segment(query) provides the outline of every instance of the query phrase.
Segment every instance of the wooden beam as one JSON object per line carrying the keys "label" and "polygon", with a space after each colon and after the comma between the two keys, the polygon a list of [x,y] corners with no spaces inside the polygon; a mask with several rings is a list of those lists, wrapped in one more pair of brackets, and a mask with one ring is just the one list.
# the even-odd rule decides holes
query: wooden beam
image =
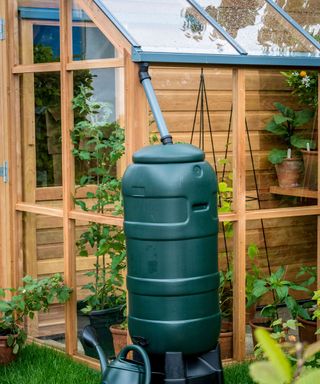
{"label": "wooden beam", "polygon": [[14,65],[12,68],[12,73],[14,74],[33,73],[52,72],[56,72],[60,71],[61,67],[60,63],[58,62],[53,62],[49,63],[29,64],[22,64]]}
{"label": "wooden beam", "polygon": [[246,211],[246,219],[249,220],[271,219],[276,218],[298,217],[310,215],[320,215],[320,208],[317,206],[303,206],[299,207],[290,208],[292,207],[284,208],[278,208],[258,210]]}
{"label": "wooden beam", "polygon": [[234,225],[234,260],[233,303],[233,333],[234,359],[239,361],[244,359],[246,354],[246,345],[245,341],[246,329],[245,303],[246,269],[246,219],[245,215],[246,187],[245,181],[246,169],[246,164],[245,119],[245,71],[242,69],[233,69],[233,136],[232,140],[233,146],[233,173],[234,209],[238,216],[238,220]]}
{"label": "wooden beam", "polygon": [[63,203],[63,228],[64,250],[64,275],[66,284],[74,290],[70,299],[65,306],[65,315],[66,333],[65,337],[67,354],[74,355],[77,351],[77,330],[76,307],[76,267],[75,244],[75,221],[69,218],[69,213],[74,207],[73,197],[74,193],[74,160],[72,154],[72,144],[70,136],[70,132],[73,126],[73,112],[72,108],[73,88],[73,72],[67,71],[67,64],[72,62],[72,1],[68,0],[60,0],[60,41],[61,63],[61,123],[62,145],[62,155]]}
{"label": "wooden beam", "polygon": [[92,69],[107,68],[117,68],[124,67],[124,58],[122,57],[116,57],[118,58],[107,59],[103,59],[87,60],[71,61],[73,62],[67,64],[67,70],[71,71],[72,70]]}
{"label": "wooden beam", "polygon": [[18,202],[20,203],[16,203],[15,208],[17,211],[24,212],[36,213],[37,214],[45,215],[57,217],[63,217],[63,210],[61,209],[38,205],[36,204],[24,202]]}
{"label": "wooden beam", "polygon": [[106,215],[89,213],[80,211],[73,210],[69,212],[69,216],[71,219],[84,221],[89,222],[94,222],[102,224],[111,225],[113,225],[121,227],[123,226],[123,218],[110,215]]}

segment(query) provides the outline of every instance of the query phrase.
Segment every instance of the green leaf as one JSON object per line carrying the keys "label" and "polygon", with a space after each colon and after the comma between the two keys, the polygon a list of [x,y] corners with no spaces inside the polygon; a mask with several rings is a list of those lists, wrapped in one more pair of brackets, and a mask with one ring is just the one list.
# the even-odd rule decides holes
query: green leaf
{"label": "green leaf", "polygon": [[259,249],[256,244],[252,244],[254,243],[250,244],[249,244],[247,252],[248,252],[248,257],[249,255],[250,260],[254,260],[254,258],[258,255],[259,251]]}
{"label": "green leaf", "polygon": [[290,383],[292,378],[292,369],[289,361],[286,357],[278,343],[272,339],[270,335],[266,330],[262,328],[258,328],[255,332],[256,338],[268,359],[272,365],[273,369],[277,374],[279,379],[278,384],[286,383]]}
{"label": "green leaf", "polygon": [[320,369],[307,369],[309,370],[305,370],[302,374],[295,382],[295,384],[315,384],[320,382]]}
{"label": "green leaf", "polygon": [[294,122],[293,123],[295,127],[299,127],[307,123],[311,120],[314,115],[313,111],[309,110],[304,110],[296,112],[295,111],[295,115]]}
{"label": "green leaf", "polygon": [[282,116],[284,115],[275,115],[273,116],[274,122],[278,125],[284,124],[283,123],[288,121],[292,121],[292,119],[288,117]]}
{"label": "green leaf", "polygon": [[0,301],[0,312],[6,312],[10,310],[11,310],[11,306],[6,302],[4,301]]}
{"label": "green leaf", "polygon": [[288,130],[285,126],[276,124],[274,120],[272,120],[267,124],[266,129],[267,131],[272,133],[276,135],[283,136],[287,135]]}
{"label": "green leaf", "polygon": [[309,142],[310,149],[315,149],[316,147],[316,145],[314,141],[310,139],[306,139],[301,137],[298,135],[292,135],[290,139],[290,141],[291,145],[299,149],[307,149],[307,145]]}
{"label": "green leaf", "polygon": [[260,384],[281,384],[288,383],[283,380],[283,377],[279,374],[277,370],[275,370],[271,362],[263,361],[258,361],[260,362],[255,362],[250,365],[249,369],[249,373],[254,382]]}
{"label": "green leaf", "polygon": [[7,345],[10,347],[12,347],[15,341],[15,339],[13,335],[9,335],[7,341]]}
{"label": "green leaf", "polygon": [[273,164],[281,164],[287,157],[287,152],[286,150],[272,149],[269,154],[268,156],[268,160]]}
{"label": "green leaf", "polygon": [[18,353],[20,348],[19,349],[19,345],[20,344],[16,343],[13,348],[13,354],[17,354]]}

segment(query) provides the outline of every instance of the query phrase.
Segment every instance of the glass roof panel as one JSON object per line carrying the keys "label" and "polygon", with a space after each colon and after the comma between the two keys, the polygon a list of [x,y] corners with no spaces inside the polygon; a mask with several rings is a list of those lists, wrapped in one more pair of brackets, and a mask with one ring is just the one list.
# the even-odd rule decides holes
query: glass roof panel
{"label": "glass roof panel", "polygon": [[[289,56],[319,56],[320,52],[270,5],[264,0],[198,0],[198,2],[210,16],[214,18],[250,55]],[[280,0],[289,4],[292,0]],[[304,3],[308,0],[301,0],[300,3]]]}
{"label": "glass roof panel", "polygon": [[97,4],[107,9],[128,32],[141,47],[143,51],[150,52],[190,53],[209,54],[225,54],[238,55],[238,53],[222,35],[216,30],[185,0],[95,0]]}
{"label": "glass roof panel", "polygon": [[320,38],[320,0],[276,0],[276,3],[298,23],[308,32],[312,35]]}

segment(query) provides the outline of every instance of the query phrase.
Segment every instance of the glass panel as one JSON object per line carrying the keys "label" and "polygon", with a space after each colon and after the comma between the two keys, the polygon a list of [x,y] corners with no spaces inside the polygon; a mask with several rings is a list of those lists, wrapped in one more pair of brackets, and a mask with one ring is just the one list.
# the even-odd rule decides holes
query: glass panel
{"label": "glass panel", "polygon": [[[23,238],[24,274],[29,275],[36,279],[40,280],[48,278],[52,279],[54,274],[58,273],[63,277],[64,264],[63,257],[63,224],[61,218],[47,216],[30,213],[23,213],[23,228],[24,234]],[[46,341],[51,345],[59,346],[59,348],[64,347],[65,343],[65,328],[64,305],[55,300],[55,303],[49,306],[49,312],[40,311],[36,312],[34,320],[29,320],[27,327],[29,335]]]}
{"label": "glass panel", "polygon": [[60,18],[59,5],[59,1],[56,0],[48,2],[18,0],[19,14],[19,22],[21,45],[21,64],[44,63],[60,61],[60,31],[59,22]]}
{"label": "glass panel", "polygon": [[146,51],[155,51],[185,53],[226,54],[237,54],[236,50],[208,23],[201,16],[186,0],[178,0],[174,1],[166,0],[129,0],[121,1],[113,0],[109,1],[103,0],[99,0],[119,21],[142,47]]}
{"label": "glass panel", "polygon": [[[76,174],[77,193],[80,198],[87,196],[88,207],[95,202],[94,190],[96,191],[95,185],[99,185],[104,179],[107,171],[114,178],[120,170],[120,165],[118,161],[124,151],[123,108],[123,69],[107,68],[109,69],[83,70],[74,72],[74,129],[72,134],[72,138],[74,145],[74,150]],[[118,141],[120,151],[115,158],[111,158],[109,150],[113,144],[113,140]],[[101,213],[105,212],[105,208],[102,207],[95,212]],[[79,201],[78,208],[81,208]]]}
{"label": "glass panel", "polygon": [[320,38],[320,8],[318,0],[292,0],[288,1],[284,0],[276,0],[276,3],[283,8],[284,11],[286,12],[308,32],[316,37]]}
{"label": "glass panel", "polygon": [[[278,297],[276,289],[281,285],[279,281],[285,281],[310,289],[309,293],[302,289],[290,289],[289,294],[296,300],[301,300],[300,305],[305,307],[305,301],[310,301],[316,286],[317,240],[317,216],[306,216],[302,217],[295,217],[247,221],[247,227],[246,240],[248,252],[247,259],[246,290],[247,304],[252,303],[251,307],[252,311],[247,310],[248,314],[255,324],[258,317],[270,317],[275,319],[276,314],[284,321],[293,318],[294,314],[289,311],[285,304],[285,300]],[[264,280],[269,290],[261,296],[259,294],[257,279]],[[272,304],[277,311],[265,312],[260,311],[268,304]],[[252,341],[247,344],[247,352],[252,354]],[[271,281],[269,276],[277,272],[277,279],[272,275]],[[289,332],[297,337],[298,331]],[[296,310],[297,306],[292,306]]]}
{"label": "glass panel", "polygon": [[60,100],[60,76],[59,72],[45,73],[27,74],[21,75],[21,124],[22,142],[23,200],[29,202],[38,202],[42,204],[53,206],[62,205],[62,188],[58,189],[46,188],[43,187],[58,187],[62,185],[62,164],[61,141],[61,123]]}
{"label": "glass panel", "polygon": [[[206,68],[202,72],[200,68],[179,67],[175,68],[157,68],[151,67],[153,85],[170,132],[173,136],[174,142],[192,143],[205,151],[207,161],[217,170],[220,192],[220,212],[227,212],[232,210],[232,132],[231,115],[232,93],[232,71],[228,69]],[[150,141],[159,143],[156,124],[150,111]]]}
{"label": "glass panel", "polygon": [[239,0],[235,2],[234,0],[200,0],[198,1],[213,18],[251,55],[261,55],[284,56],[313,54],[319,56],[319,51],[305,38],[299,33],[280,15],[268,4],[263,0]]}
{"label": "glass panel", "polygon": [[74,60],[88,60],[92,59],[115,58],[115,48],[111,43],[94,24],[85,12],[73,1],[73,56]]}
{"label": "glass panel", "polygon": [[317,165],[318,153],[316,149],[317,137],[317,119],[316,115],[317,91],[317,72],[298,69],[281,71],[269,69],[265,70],[247,71],[246,78],[246,91],[247,161],[246,165],[247,171],[247,209],[258,209],[284,207],[291,207],[317,204]]}

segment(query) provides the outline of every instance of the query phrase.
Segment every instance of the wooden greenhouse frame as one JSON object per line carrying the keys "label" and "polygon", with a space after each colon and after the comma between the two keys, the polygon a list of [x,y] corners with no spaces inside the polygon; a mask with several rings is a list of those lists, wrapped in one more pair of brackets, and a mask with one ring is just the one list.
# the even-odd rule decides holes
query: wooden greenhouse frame
{"label": "wooden greenhouse frame", "polygon": [[[20,47],[21,32],[18,22],[18,5],[24,1],[4,0],[0,2],[0,18],[5,20],[5,38],[0,41],[1,66],[0,77],[0,114],[1,118],[0,135],[0,165],[7,160],[9,165],[7,184],[0,179],[0,286],[18,286],[23,273],[36,274],[36,267],[32,260],[23,267],[23,215],[27,213],[59,218],[63,221],[63,252],[64,274],[66,283],[76,291],[75,224],[77,220],[122,226],[123,222],[122,218],[79,211],[75,209],[73,197],[75,192],[74,177],[74,165],[70,134],[73,124],[72,100],[73,96],[73,71],[84,69],[121,68],[123,72],[123,92],[125,111],[121,123],[125,127],[126,145],[125,161],[122,168],[130,164],[133,153],[149,143],[149,130],[148,125],[149,111],[146,97],[138,77],[139,65],[131,60],[132,46],[128,40],[102,11],[93,0],[80,0],[76,2],[90,18],[95,25],[117,49],[117,58],[74,61],[72,54],[72,0],[55,1],[60,7],[60,62],[33,64],[27,52],[33,47]],[[241,360],[245,359],[245,326],[246,230],[247,222],[255,220],[308,216],[317,216],[317,259],[318,279],[320,279],[320,169],[318,166],[318,181],[317,204],[309,206],[246,210],[246,70],[259,68],[253,64],[249,65],[242,64],[234,65],[229,63],[227,68],[232,69],[233,138],[232,157],[234,200],[233,212],[219,214],[220,222],[230,221],[234,223],[234,291],[233,310],[234,360]],[[36,201],[34,189],[29,190],[27,198],[23,184],[23,168],[28,167],[28,172],[33,172],[34,163],[26,158],[22,146],[23,137],[20,109],[23,108],[23,99],[20,94],[21,75],[59,71],[61,82],[61,124],[62,146],[62,196],[63,206],[53,207],[40,204]],[[66,344],[66,353],[80,360],[88,360],[77,353],[76,296],[74,292],[71,299],[65,306]],[[29,238],[30,253],[35,246],[35,239]],[[39,1],[45,7],[52,2],[47,0]],[[188,68],[199,67],[199,64],[188,63]],[[318,120],[318,132],[320,132],[320,120]],[[318,147],[320,147],[320,135],[318,135]],[[28,219],[32,225],[32,214]],[[181,64],[169,64],[173,67]],[[25,4],[33,2],[25,0]],[[158,66],[166,66],[163,62]]]}

